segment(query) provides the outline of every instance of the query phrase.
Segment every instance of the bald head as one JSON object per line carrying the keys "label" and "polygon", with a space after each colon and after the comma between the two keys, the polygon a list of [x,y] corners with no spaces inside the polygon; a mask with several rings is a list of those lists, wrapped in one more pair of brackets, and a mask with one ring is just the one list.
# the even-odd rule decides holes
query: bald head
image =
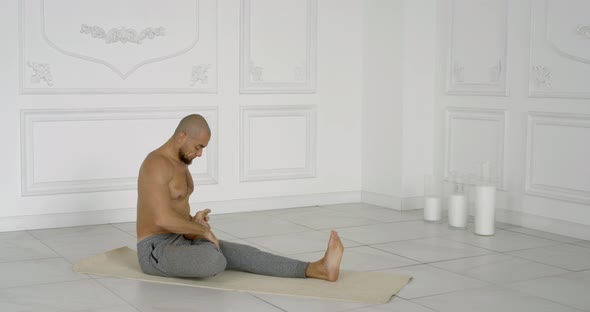
{"label": "bald head", "polygon": [[202,131],[204,131],[211,136],[211,131],[207,122],[204,117],[198,114],[192,114],[185,117],[181,120],[174,133],[175,135],[180,133],[184,133],[192,137],[198,137]]}

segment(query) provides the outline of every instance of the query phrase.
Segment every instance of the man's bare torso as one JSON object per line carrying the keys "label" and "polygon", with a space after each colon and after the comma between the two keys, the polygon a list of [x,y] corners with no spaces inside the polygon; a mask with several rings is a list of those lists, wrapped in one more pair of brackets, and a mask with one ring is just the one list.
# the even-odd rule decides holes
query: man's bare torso
{"label": "man's bare torso", "polygon": [[[137,224],[137,235],[138,241],[153,235],[160,234],[171,233],[156,224],[156,217],[158,213],[158,209],[173,209],[181,216],[185,216],[189,221],[191,218],[190,213],[189,198],[194,189],[192,177],[186,164],[170,158],[166,156],[158,149],[149,154],[144,161],[139,172],[138,183]],[[150,161],[152,166],[157,163],[156,169],[169,178],[167,186],[156,186],[159,188],[163,188],[167,187],[167,190],[157,189],[159,195],[161,190],[161,196],[167,198],[159,198],[159,201],[168,205],[168,207],[160,207],[151,203],[147,203],[147,192],[153,192],[154,186],[144,172],[144,167],[150,165]],[[164,157],[167,161],[162,161]]]}

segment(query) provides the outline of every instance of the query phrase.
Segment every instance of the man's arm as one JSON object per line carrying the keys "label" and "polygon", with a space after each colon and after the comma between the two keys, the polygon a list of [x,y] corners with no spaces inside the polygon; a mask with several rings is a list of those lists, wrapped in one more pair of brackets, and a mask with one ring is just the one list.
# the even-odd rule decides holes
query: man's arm
{"label": "man's arm", "polygon": [[201,224],[193,222],[175,211],[171,206],[170,201],[170,197],[169,184],[172,178],[174,169],[167,159],[157,156],[146,160],[141,168],[139,186],[141,205],[153,212],[154,222],[157,226],[165,229],[173,233],[182,234],[195,235],[205,237],[209,236],[210,229]]}

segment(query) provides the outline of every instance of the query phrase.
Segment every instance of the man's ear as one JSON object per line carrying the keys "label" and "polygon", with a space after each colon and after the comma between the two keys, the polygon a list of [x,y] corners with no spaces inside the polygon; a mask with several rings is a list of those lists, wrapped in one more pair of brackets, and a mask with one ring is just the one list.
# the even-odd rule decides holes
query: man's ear
{"label": "man's ear", "polygon": [[186,133],[182,132],[178,132],[176,135],[176,139],[178,143],[182,145],[183,143],[184,145],[187,136]]}

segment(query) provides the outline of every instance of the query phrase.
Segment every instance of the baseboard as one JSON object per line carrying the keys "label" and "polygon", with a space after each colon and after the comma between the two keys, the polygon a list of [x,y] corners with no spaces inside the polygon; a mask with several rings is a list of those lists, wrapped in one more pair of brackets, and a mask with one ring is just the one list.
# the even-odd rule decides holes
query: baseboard
{"label": "baseboard", "polygon": [[496,221],[502,222],[515,225],[537,230],[586,240],[590,240],[590,225],[581,224],[530,214],[504,209],[496,209]]}
{"label": "baseboard", "polygon": [[365,191],[361,191],[361,202],[369,204],[389,208],[397,210],[402,210],[402,202],[399,197],[383,194]]}
{"label": "baseboard", "polygon": [[[91,225],[126,222],[131,222],[136,220],[136,207],[130,208],[84,212],[64,213],[21,216],[0,217],[0,232],[42,229]],[[340,192],[300,195],[245,199],[222,201],[191,203],[191,207],[196,211],[206,208],[212,209],[214,213],[228,213],[287,208],[348,203],[361,201],[361,193],[357,191],[350,192]]]}
{"label": "baseboard", "polygon": [[360,192],[355,191],[349,192],[340,192],[300,195],[270,197],[247,199],[242,199],[223,201],[202,202],[198,203],[191,203],[191,207],[201,209],[207,208],[211,209],[214,213],[230,213],[250,211],[254,211],[289,208],[303,207],[321,205],[339,204],[355,202],[361,202],[361,197]]}
{"label": "baseboard", "polygon": [[28,230],[67,227],[92,225],[124,222],[135,221],[136,213],[136,208],[126,208],[122,209],[106,210],[86,212],[62,213],[35,215],[4,217],[0,217],[0,232]]}

